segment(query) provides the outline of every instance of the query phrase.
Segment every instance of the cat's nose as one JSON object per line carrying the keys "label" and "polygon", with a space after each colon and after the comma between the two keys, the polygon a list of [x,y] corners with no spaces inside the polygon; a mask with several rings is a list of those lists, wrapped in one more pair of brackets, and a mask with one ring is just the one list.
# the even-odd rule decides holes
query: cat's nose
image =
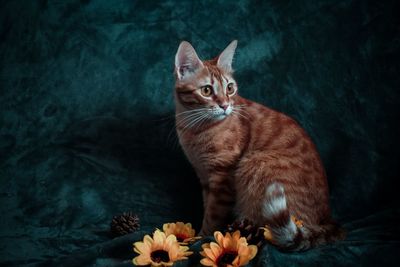
{"label": "cat's nose", "polygon": [[224,111],[228,108],[229,104],[219,104],[219,107],[223,109]]}

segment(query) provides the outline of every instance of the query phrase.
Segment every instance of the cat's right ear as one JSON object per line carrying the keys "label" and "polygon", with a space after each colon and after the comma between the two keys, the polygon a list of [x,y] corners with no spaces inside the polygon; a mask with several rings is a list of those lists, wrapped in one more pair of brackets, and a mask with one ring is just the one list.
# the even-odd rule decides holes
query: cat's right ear
{"label": "cat's right ear", "polygon": [[193,74],[199,69],[203,67],[203,64],[201,60],[200,60],[191,44],[185,41],[182,41],[179,46],[178,50],[175,57],[175,69],[177,76],[179,80],[186,78]]}

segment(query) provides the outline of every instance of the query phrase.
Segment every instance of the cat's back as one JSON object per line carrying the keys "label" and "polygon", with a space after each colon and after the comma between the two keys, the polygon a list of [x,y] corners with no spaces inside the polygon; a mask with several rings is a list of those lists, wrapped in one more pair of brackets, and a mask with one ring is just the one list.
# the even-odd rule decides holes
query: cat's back
{"label": "cat's back", "polygon": [[243,98],[241,101],[245,106],[244,113],[249,118],[247,127],[249,128],[249,137],[247,150],[244,156],[251,154],[256,154],[262,156],[270,156],[281,160],[288,159],[293,163],[297,163],[303,166],[309,166],[324,177],[325,173],[318,153],[316,147],[307,133],[294,119],[283,113],[275,110],[263,105]]}
{"label": "cat's back", "polygon": [[283,113],[258,103],[242,98],[241,103],[244,105],[243,112],[248,118],[248,126],[251,133],[251,137],[249,149],[256,150],[263,150],[267,148],[270,149],[277,150],[294,146],[297,142],[304,141],[310,141],[310,140],[307,134],[303,129],[294,119]]}

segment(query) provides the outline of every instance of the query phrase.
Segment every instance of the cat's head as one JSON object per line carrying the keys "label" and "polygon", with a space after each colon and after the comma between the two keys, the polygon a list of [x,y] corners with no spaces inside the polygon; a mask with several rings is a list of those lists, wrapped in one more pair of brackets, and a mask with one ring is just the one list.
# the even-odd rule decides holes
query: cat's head
{"label": "cat's head", "polygon": [[200,60],[191,44],[185,41],[181,42],[175,57],[175,78],[176,76],[175,92],[177,105],[180,105],[185,112],[199,115],[194,117],[202,116],[204,120],[222,120],[235,112],[235,100],[237,96],[237,84],[233,77],[232,61],[237,45],[236,40],[229,44],[219,56],[211,60],[204,61]]}

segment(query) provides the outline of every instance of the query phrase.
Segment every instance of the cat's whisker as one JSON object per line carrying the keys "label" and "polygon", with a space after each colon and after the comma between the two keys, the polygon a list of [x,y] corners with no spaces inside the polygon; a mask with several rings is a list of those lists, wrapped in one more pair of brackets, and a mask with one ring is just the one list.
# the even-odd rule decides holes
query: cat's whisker
{"label": "cat's whisker", "polygon": [[238,111],[234,110],[231,111],[233,112],[231,113],[236,114],[246,119],[246,120],[250,120],[248,117],[242,114]]}
{"label": "cat's whisker", "polygon": [[182,132],[183,132],[194,122],[200,117],[203,115],[201,114],[194,114],[196,115],[189,117],[191,118],[185,118],[185,119],[180,122],[182,123],[177,124],[177,126],[182,127],[181,133]]}
{"label": "cat's whisker", "polygon": [[191,120],[181,131],[181,135],[184,135],[187,131],[188,130],[193,127],[200,121],[209,115],[206,113],[204,113],[199,116]]}
{"label": "cat's whisker", "polygon": [[246,106],[233,106],[233,110],[234,109],[246,110],[245,107]]}
{"label": "cat's whisker", "polygon": [[242,107],[236,108],[238,107],[233,107],[233,110],[240,111],[241,111],[245,113],[250,116],[250,114],[247,110]]}
{"label": "cat's whisker", "polygon": [[185,114],[182,112],[177,115],[181,115],[182,116],[178,118],[178,116],[176,117],[176,121],[179,122],[187,120],[187,119],[198,115],[203,113],[209,109],[207,108],[203,108],[205,109],[200,109],[191,111],[191,113],[185,113]]}
{"label": "cat's whisker", "polygon": [[179,127],[183,127],[189,123],[193,120],[197,118],[197,117],[201,115],[202,114],[195,114],[195,115],[181,119],[180,120],[176,122],[176,126]]}
{"label": "cat's whisker", "polygon": [[[181,125],[187,122],[193,117],[203,112],[203,108],[199,109],[198,109],[186,111],[176,114],[172,115],[171,121],[175,121],[173,126],[169,132],[167,138],[167,143],[171,143],[172,147],[174,148],[178,147],[179,139],[177,134],[176,133],[176,126]],[[178,118],[179,114],[181,116]]]}
{"label": "cat's whisker", "polygon": [[242,106],[238,105],[240,106],[233,106],[233,108],[242,109],[244,110],[248,107],[246,106]]}
{"label": "cat's whisker", "polygon": [[197,123],[195,123],[190,127],[196,131],[201,123],[206,117],[207,116],[203,116],[197,121],[195,122]]}
{"label": "cat's whisker", "polygon": [[211,117],[207,114],[205,115],[208,115],[204,117],[197,126],[196,128],[196,132],[204,123],[205,122]]}
{"label": "cat's whisker", "polygon": [[195,125],[205,117],[207,116],[207,113],[205,113],[201,115],[195,119],[193,119],[192,123],[188,125],[187,129],[194,127]]}
{"label": "cat's whisker", "polygon": [[233,108],[242,109],[244,110],[246,106],[239,105],[235,105],[234,107],[233,105]]}
{"label": "cat's whisker", "polygon": [[170,130],[167,138],[167,144],[169,144],[171,140],[172,147],[175,148],[176,145],[177,147],[178,141],[177,143],[178,139],[178,136],[176,134],[176,127],[177,126],[173,125]]}
{"label": "cat's whisker", "polygon": [[[184,127],[180,135],[178,132],[174,139],[174,146],[176,145],[177,148],[179,141],[179,136],[181,135],[188,130],[191,126],[190,124],[193,122],[196,123],[196,119],[202,115],[200,114],[206,113],[204,112],[210,109],[208,108],[196,108],[198,109],[188,110],[175,114],[175,128],[178,127]],[[170,135],[173,133],[171,130]]]}
{"label": "cat's whisker", "polygon": [[196,108],[190,109],[177,113],[178,114],[182,114],[194,111],[205,110],[210,109],[206,107],[202,107],[204,108]]}
{"label": "cat's whisker", "polygon": [[237,110],[235,111],[248,119],[250,119],[251,115],[251,114],[245,111],[241,110]]}
{"label": "cat's whisker", "polygon": [[248,119],[248,118],[241,114],[237,112],[234,112],[233,110],[232,114],[234,114],[246,119],[247,121]]}
{"label": "cat's whisker", "polygon": [[246,110],[248,108],[245,106],[234,106],[231,108],[236,109]]}
{"label": "cat's whisker", "polygon": [[175,114],[176,117],[179,116],[189,113],[198,112],[204,111],[209,109],[207,108],[200,108],[196,109],[188,110]]}
{"label": "cat's whisker", "polygon": [[248,120],[250,120],[251,116],[250,114],[241,112],[242,111],[236,111],[234,112],[245,118]]}
{"label": "cat's whisker", "polygon": [[198,113],[190,114],[188,115],[183,118],[177,118],[176,126],[177,124],[177,126],[181,126],[186,123],[193,119],[194,118],[204,113],[202,112],[196,112]]}

